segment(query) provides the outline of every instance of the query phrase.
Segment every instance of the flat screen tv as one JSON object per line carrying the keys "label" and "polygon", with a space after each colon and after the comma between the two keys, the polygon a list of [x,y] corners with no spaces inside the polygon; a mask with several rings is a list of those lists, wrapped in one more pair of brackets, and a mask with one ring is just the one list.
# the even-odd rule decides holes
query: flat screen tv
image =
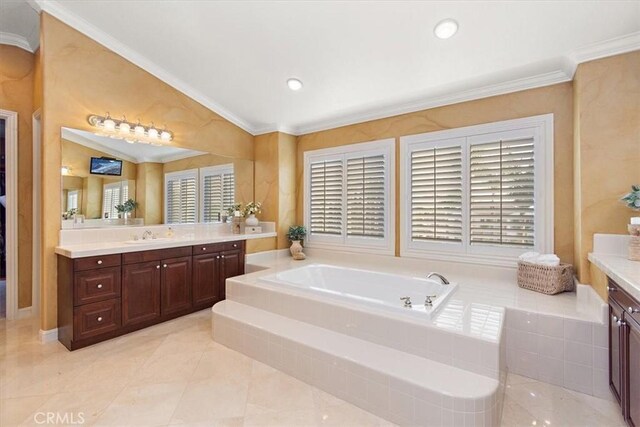
{"label": "flat screen tv", "polygon": [[100,157],[102,158],[92,157],[90,167],[90,173],[98,175],[121,176],[122,172],[122,161],[110,158]]}

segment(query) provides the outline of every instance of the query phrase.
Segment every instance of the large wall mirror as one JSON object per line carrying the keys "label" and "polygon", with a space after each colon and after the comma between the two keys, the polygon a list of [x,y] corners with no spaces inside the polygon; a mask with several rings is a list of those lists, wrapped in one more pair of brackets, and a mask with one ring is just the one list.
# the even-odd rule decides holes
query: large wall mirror
{"label": "large wall mirror", "polygon": [[72,228],[113,227],[167,224],[222,222],[228,208],[236,202],[245,203],[253,199],[253,160],[234,158],[168,145],[157,146],[126,141],[71,128],[62,128],[62,169],[61,216],[63,229]]}

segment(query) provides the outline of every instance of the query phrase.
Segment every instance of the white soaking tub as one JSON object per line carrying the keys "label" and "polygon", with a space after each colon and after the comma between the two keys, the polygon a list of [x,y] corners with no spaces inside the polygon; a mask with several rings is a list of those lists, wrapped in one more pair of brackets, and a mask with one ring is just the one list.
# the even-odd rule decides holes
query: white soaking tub
{"label": "white soaking tub", "polygon": [[[313,264],[280,272],[260,278],[266,283],[286,286],[314,294],[403,315],[414,316],[419,319],[429,319],[442,306],[457,287],[455,283],[444,285],[437,281],[425,278],[418,278],[358,269],[319,264]],[[410,297],[411,307],[405,306],[403,297]],[[425,305],[426,296],[431,297],[432,305]]]}

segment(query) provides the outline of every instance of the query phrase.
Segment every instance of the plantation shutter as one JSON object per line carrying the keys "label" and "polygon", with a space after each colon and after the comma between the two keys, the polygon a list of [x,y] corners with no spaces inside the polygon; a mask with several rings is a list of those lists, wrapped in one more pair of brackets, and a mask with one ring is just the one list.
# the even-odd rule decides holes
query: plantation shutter
{"label": "plantation shutter", "polygon": [[114,183],[112,184],[107,184],[103,186],[103,205],[102,214],[103,218],[107,218],[111,219],[118,218],[118,213],[116,207],[117,205],[121,204],[121,183]]}
{"label": "plantation shutter", "polygon": [[75,190],[74,191],[70,191],[68,192],[67,201],[67,210],[76,209],[77,211],[78,205],[78,192],[79,191]]}
{"label": "plantation shutter", "polygon": [[461,146],[446,147],[417,150],[411,153],[410,199],[411,213],[411,239],[415,241],[431,241],[462,242],[462,150]]}
{"label": "plantation shutter", "polygon": [[313,234],[332,235],[339,236],[343,234],[343,159],[330,160],[310,163],[310,232]]}
{"label": "plantation shutter", "polygon": [[165,175],[166,187],[166,223],[195,223],[197,219],[197,173],[188,173],[190,174],[169,175]]}
{"label": "plantation shutter", "polygon": [[235,198],[235,182],[233,170],[233,165],[221,167],[217,166],[200,169],[201,178],[202,218],[202,222],[217,222],[221,221],[221,214],[234,204]]}
{"label": "plantation shutter", "polygon": [[203,198],[202,202],[204,208],[202,221],[207,222],[220,221],[220,213],[223,208],[222,199],[223,186],[222,185],[222,175],[209,175],[204,177],[203,184],[204,185],[203,192]]}
{"label": "plantation shutter", "polygon": [[346,174],[346,181],[347,237],[385,238],[385,173],[386,167],[384,154],[347,159]]}
{"label": "plantation shutter", "polygon": [[222,208],[224,212],[235,204],[235,177],[233,172],[222,173],[222,190],[223,188],[222,197]]}
{"label": "plantation shutter", "polygon": [[488,143],[472,144],[470,149],[470,244],[486,244],[525,247],[534,247],[534,142],[532,138],[509,141],[497,141]]}

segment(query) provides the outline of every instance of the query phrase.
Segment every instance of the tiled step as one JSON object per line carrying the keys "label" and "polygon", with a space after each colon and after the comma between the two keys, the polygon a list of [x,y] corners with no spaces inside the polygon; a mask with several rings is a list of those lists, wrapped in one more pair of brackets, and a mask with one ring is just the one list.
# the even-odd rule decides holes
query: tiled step
{"label": "tiled step", "polygon": [[240,277],[226,280],[226,298],[233,301],[313,325],[418,356],[496,379],[506,370],[506,351],[502,318],[505,310],[477,304],[468,314],[469,331],[459,324],[462,310],[453,303],[441,310],[437,322],[443,327],[436,327],[431,323],[395,316],[356,304],[328,299],[320,295],[309,295],[287,288],[261,283],[248,283]]}
{"label": "tiled step", "polygon": [[502,405],[503,382],[455,367],[296,320],[226,299],[212,308],[213,336],[215,341],[274,367],[373,413],[401,425],[476,426],[490,426],[499,424]]}

